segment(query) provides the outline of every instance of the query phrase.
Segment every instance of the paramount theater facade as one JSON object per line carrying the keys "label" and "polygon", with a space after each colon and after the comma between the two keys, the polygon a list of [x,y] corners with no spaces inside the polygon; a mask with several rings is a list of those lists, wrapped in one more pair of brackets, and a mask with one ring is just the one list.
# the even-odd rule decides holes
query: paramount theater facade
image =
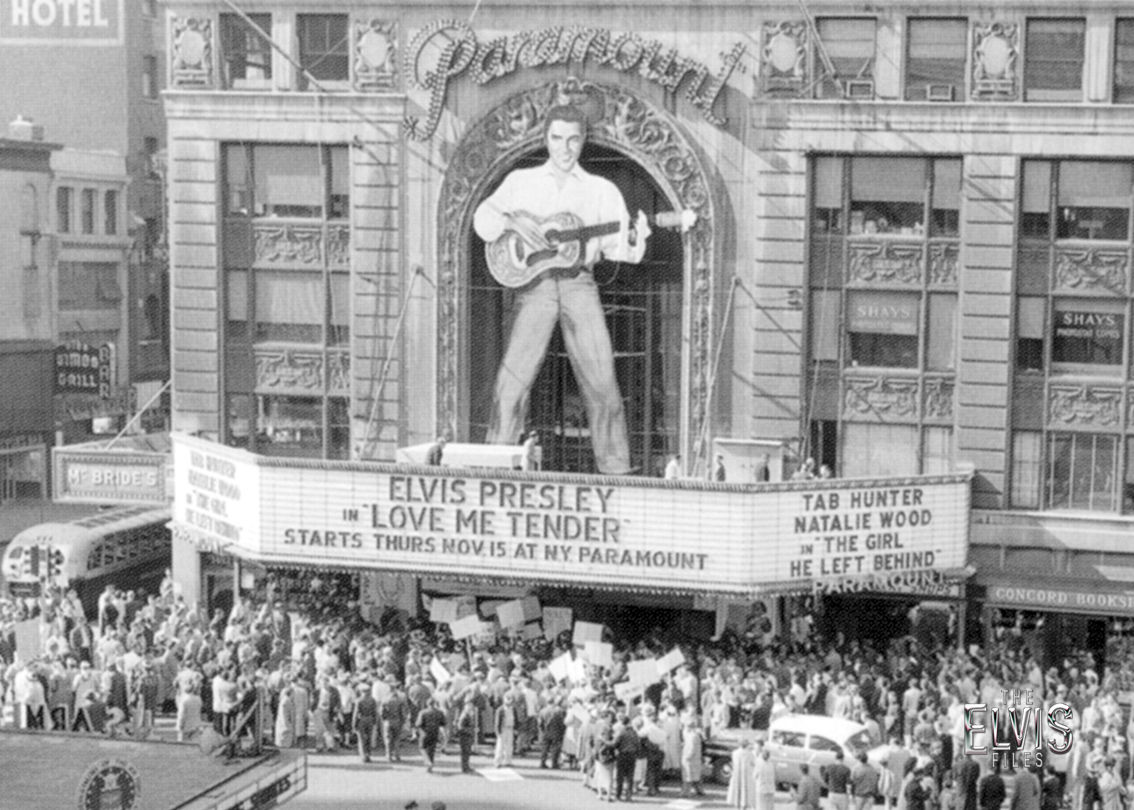
{"label": "paramount theater facade", "polygon": [[[1134,112],[1127,104],[1134,26],[1117,5],[934,3],[594,4],[363,5],[167,3],[169,188],[172,275],[175,564],[184,588],[206,600],[232,586],[233,560],[248,583],[265,570],[359,571],[364,588],[416,610],[419,594],[527,592],[603,619],[634,606],[693,615],[765,599],[778,621],[818,605],[840,628],[862,633],[846,606],[950,604],[964,623],[1010,621],[1017,611],[1058,616],[1047,632],[1105,632],[1126,615],[1134,464],[1130,270]],[[529,399],[526,427],[541,433],[543,471],[399,465],[399,451],[447,434],[462,449],[483,443],[516,295],[493,281],[471,216],[511,169],[540,163],[543,112],[562,101],[581,107],[592,124],[581,164],[616,183],[632,212],[693,211],[691,230],[654,232],[643,264],[595,267],[624,400],[633,476],[596,476],[582,397],[561,337],[555,336]],[[806,456],[834,470],[834,480],[777,482]],[[677,453],[688,478],[661,480],[668,456]],[[727,480],[708,482],[719,454]]]}

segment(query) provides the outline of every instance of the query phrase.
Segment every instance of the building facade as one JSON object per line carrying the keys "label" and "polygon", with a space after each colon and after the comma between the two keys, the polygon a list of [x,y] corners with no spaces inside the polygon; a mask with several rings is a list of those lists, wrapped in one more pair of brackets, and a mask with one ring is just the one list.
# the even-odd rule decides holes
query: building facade
{"label": "building facade", "polygon": [[[1134,572],[1126,544],[1134,502],[1134,386],[1131,382],[1131,250],[1134,20],[1116,3],[931,3],[625,5],[607,6],[480,4],[476,11],[410,3],[368,9],[249,3],[241,13],[214,3],[170,2],[166,22],[170,67],[165,111],[169,125],[175,429],[258,456],[371,462],[444,433],[473,445],[487,436],[493,385],[516,308],[515,294],[495,283],[471,224],[474,210],[511,169],[540,162],[543,112],[564,101],[583,108],[591,125],[582,165],[616,183],[632,212],[692,211],[698,222],[689,232],[654,234],[644,264],[596,266],[626,412],[632,464],[639,476],[658,476],[672,453],[694,477],[708,478],[718,441],[773,440],[833,471],[848,499],[857,491],[973,470],[970,510],[961,537],[973,575],[963,587],[971,607],[1065,613],[1052,629],[1080,628],[1086,617],[1134,616],[1127,584]],[[582,399],[561,338],[555,337],[528,404],[526,425],[542,435],[544,468],[584,475],[595,471]]]}
{"label": "building facade", "polygon": [[0,302],[0,372],[6,380],[21,379],[21,385],[10,387],[0,403],[0,505],[18,498],[44,498],[48,491],[48,451],[53,439],[54,424],[51,409],[43,406],[51,401],[53,374],[50,243],[47,207],[52,186],[51,158],[60,145],[43,141],[43,132],[21,118],[8,125],[7,137],[0,139],[0,197],[13,202],[0,210],[0,266],[5,294]]}
{"label": "building facade", "polygon": [[[107,256],[93,256],[98,238],[106,235],[120,254],[115,306],[121,318],[121,335],[117,343],[120,385],[124,387],[153,380],[168,380],[168,291],[163,190],[165,128],[160,97],[165,62],[162,17],[156,0],[112,0],[75,4],[51,1],[32,3],[14,2],[6,6],[0,22],[0,69],[11,80],[0,102],[0,114],[6,122],[21,116],[41,127],[55,143],[90,156],[61,158],[62,181],[45,210],[45,233],[59,234],[64,251],[60,260],[66,264],[55,288],[64,294],[65,336],[85,330],[110,335],[111,325],[91,326],[86,322],[104,321],[114,293],[106,282],[93,310],[82,303],[83,327],[73,324],[76,304],[65,290],[75,284],[99,287],[98,279],[75,277],[86,265],[103,267],[93,273],[106,275]],[[99,406],[121,423],[128,414],[132,397],[116,396]],[[63,404],[58,413],[60,422],[71,421],[78,409]],[[108,207],[106,193],[112,191],[115,198]],[[105,162],[114,162],[118,162],[108,174]],[[97,416],[99,407],[84,410]],[[86,182],[93,170],[95,183]]]}

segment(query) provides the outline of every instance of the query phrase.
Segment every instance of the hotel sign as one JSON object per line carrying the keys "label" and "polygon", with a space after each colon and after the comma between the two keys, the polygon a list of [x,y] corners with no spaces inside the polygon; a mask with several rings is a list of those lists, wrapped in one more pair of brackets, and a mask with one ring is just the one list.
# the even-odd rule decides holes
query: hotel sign
{"label": "hotel sign", "polygon": [[123,40],[123,0],[0,0],[0,44],[79,45],[120,45]]}
{"label": "hotel sign", "polygon": [[910,572],[955,570],[964,567],[968,543],[969,475],[928,476],[889,481],[794,482],[760,487],[626,478],[464,471],[460,469],[268,459],[191,437],[174,436],[174,520],[191,534],[228,547],[232,553],[270,563],[352,566],[416,572],[430,575],[469,574],[520,580],[751,594],[768,587],[809,586],[816,580],[866,576],[889,582]]}

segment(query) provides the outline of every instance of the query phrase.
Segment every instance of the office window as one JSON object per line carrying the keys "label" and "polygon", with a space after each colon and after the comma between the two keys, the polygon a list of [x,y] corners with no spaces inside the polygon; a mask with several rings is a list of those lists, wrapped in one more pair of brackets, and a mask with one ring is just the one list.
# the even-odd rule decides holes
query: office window
{"label": "office window", "polygon": [[875,54],[875,18],[820,18],[815,22],[818,34],[814,69],[823,80],[816,82],[818,98],[873,97],[873,66]]}
{"label": "office window", "polygon": [[958,101],[964,98],[968,21],[964,18],[910,18],[908,24],[905,99],[918,101]]}
{"label": "office window", "polygon": [[348,217],[350,205],[349,148],[345,146],[321,147],[309,145],[271,145],[259,144],[251,146],[233,145],[225,148],[225,211],[233,216],[321,218],[326,210],[328,219],[344,219]]}
{"label": "office window", "polygon": [[81,233],[86,234],[93,234],[95,230],[96,191],[93,189],[84,189],[81,191],[80,204],[80,223]]}
{"label": "office window", "polygon": [[1045,298],[1036,296],[1022,296],[1017,299],[1016,367],[1018,371],[1042,372],[1044,367],[1044,350]]}
{"label": "office window", "polygon": [[1125,304],[1120,302],[1085,299],[1055,299],[1053,303],[1052,364],[1064,364],[1063,370],[1071,370],[1065,366],[1122,366],[1123,352],[1125,332]]}
{"label": "office window", "polygon": [[1085,50],[1085,20],[1081,18],[1063,19],[1028,19],[1026,27],[1024,82],[1025,101],[1081,101]]}
{"label": "office window", "polygon": [[[231,88],[261,88],[269,86],[272,75],[271,68],[272,48],[241,16],[234,14],[220,14],[220,34],[225,86]],[[270,35],[272,26],[271,14],[258,13],[247,15],[259,29]]]}
{"label": "office window", "polygon": [[157,57],[152,55],[143,55],[142,60],[142,95],[146,98],[157,99],[159,90],[158,75]]}
{"label": "office window", "polygon": [[939,159],[932,162],[933,173],[931,201],[930,234],[936,237],[958,237],[960,229],[960,211],[962,162],[958,159]]}
{"label": "office window", "polygon": [[824,361],[837,361],[838,357],[839,319],[839,308],[842,295],[841,291],[813,290],[811,294],[811,335],[810,342],[812,359]]}
{"label": "office window", "polygon": [[842,476],[847,478],[915,475],[919,473],[918,453],[919,445],[918,428],[910,425],[843,423]]}
{"label": "office window", "polygon": [[1057,238],[1124,240],[1128,238],[1129,222],[1134,173],[1130,164],[1113,162],[1063,161],[1059,163],[1057,201],[1059,216],[1057,227]]}
{"label": "office window", "polygon": [[915,293],[873,291],[852,291],[847,294],[848,308],[847,321],[850,349],[850,366],[914,368],[918,367],[918,337],[920,330],[920,296]]}
{"label": "office window", "polygon": [[953,433],[952,427],[938,426],[924,428],[922,432],[922,457],[921,470],[923,474],[931,475],[936,474],[946,474],[952,472],[954,466]]}
{"label": "office window", "polygon": [[1042,501],[1042,433],[1035,431],[1016,431],[1013,436],[1011,483],[1011,503],[1014,507],[1028,509],[1040,509]]}
{"label": "office window", "polygon": [[299,14],[297,18],[300,64],[304,71],[299,77],[300,89],[309,89],[306,73],[318,81],[347,81],[349,77],[349,39],[348,14]]}
{"label": "office window", "polygon": [[59,307],[60,311],[114,309],[119,306],[123,296],[118,280],[118,265],[111,263],[81,262],[60,262],[58,266],[58,291]]}
{"label": "office window", "polygon": [[72,232],[72,221],[73,189],[69,187],[58,187],[56,195],[57,232],[61,233],[68,233]]}
{"label": "office window", "polygon": [[916,234],[925,232],[926,164],[924,160],[881,157],[860,157],[852,159],[850,230],[851,234],[896,233]]}
{"label": "office window", "polygon": [[1048,436],[1045,487],[1048,508],[1099,511],[1117,511],[1117,472],[1119,437],[1102,435],[1053,432]]}
{"label": "office window", "polygon": [[955,367],[956,333],[956,314],[957,295],[949,293],[933,293],[928,296],[928,309],[929,321],[927,331],[926,369],[932,371],[953,371]]}
{"label": "office window", "polygon": [[114,190],[107,190],[104,195],[104,233],[107,235],[117,235],[118,229],[118,192]]}
{"label": "office window", "polygon": [[1118,18],[1115,24],[1115,55],[1113,79],[1114,83],[1113,100],[1117,103],[1134,103],[1134,18]]}
{"label": "office window", "polygon": [[255,147],[253,155],[253,168],[254,190],[258,215],[313,218],[323,216],[324,188],[318,147],[305,146],[278,146],[262,145]]}
{"label": "office window", "polygon": [[1023,186],[1020,225],[1022,237],[1050,238],[1051,220],[1052,163],[1047,161],[1026,161],[1023,165]]}

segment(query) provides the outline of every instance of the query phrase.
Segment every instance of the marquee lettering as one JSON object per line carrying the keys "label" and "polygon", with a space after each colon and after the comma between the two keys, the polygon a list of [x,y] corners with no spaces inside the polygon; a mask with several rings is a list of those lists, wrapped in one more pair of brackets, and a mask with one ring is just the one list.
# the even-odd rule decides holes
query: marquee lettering
{"label": "marquee lettering", "polygon": [[739,42],[723,56],[721,67],[711,79],[709,67],[698,61],[677,55],[676,50],[633,33],[614,34],[606,29],[590,27],[556,27],[520,32],[481,44],[468,24],[453,20],[440,20],[420,29],[407,50],[405,72],[413,83],[431,93],[425,122],[413,117],[406,118],[405,125],[410,137],[419,140],[429,139],[436,130],[450,81],[468,71],[475,83],[482,85],[513,73],[516,69],[590,62],[611,67],[623,73],[635,72],[674,94],[684,83],[687,98],[710,123],[723,128],[727,120],[713,112],[716,102],[746,49],[746,44]]}

